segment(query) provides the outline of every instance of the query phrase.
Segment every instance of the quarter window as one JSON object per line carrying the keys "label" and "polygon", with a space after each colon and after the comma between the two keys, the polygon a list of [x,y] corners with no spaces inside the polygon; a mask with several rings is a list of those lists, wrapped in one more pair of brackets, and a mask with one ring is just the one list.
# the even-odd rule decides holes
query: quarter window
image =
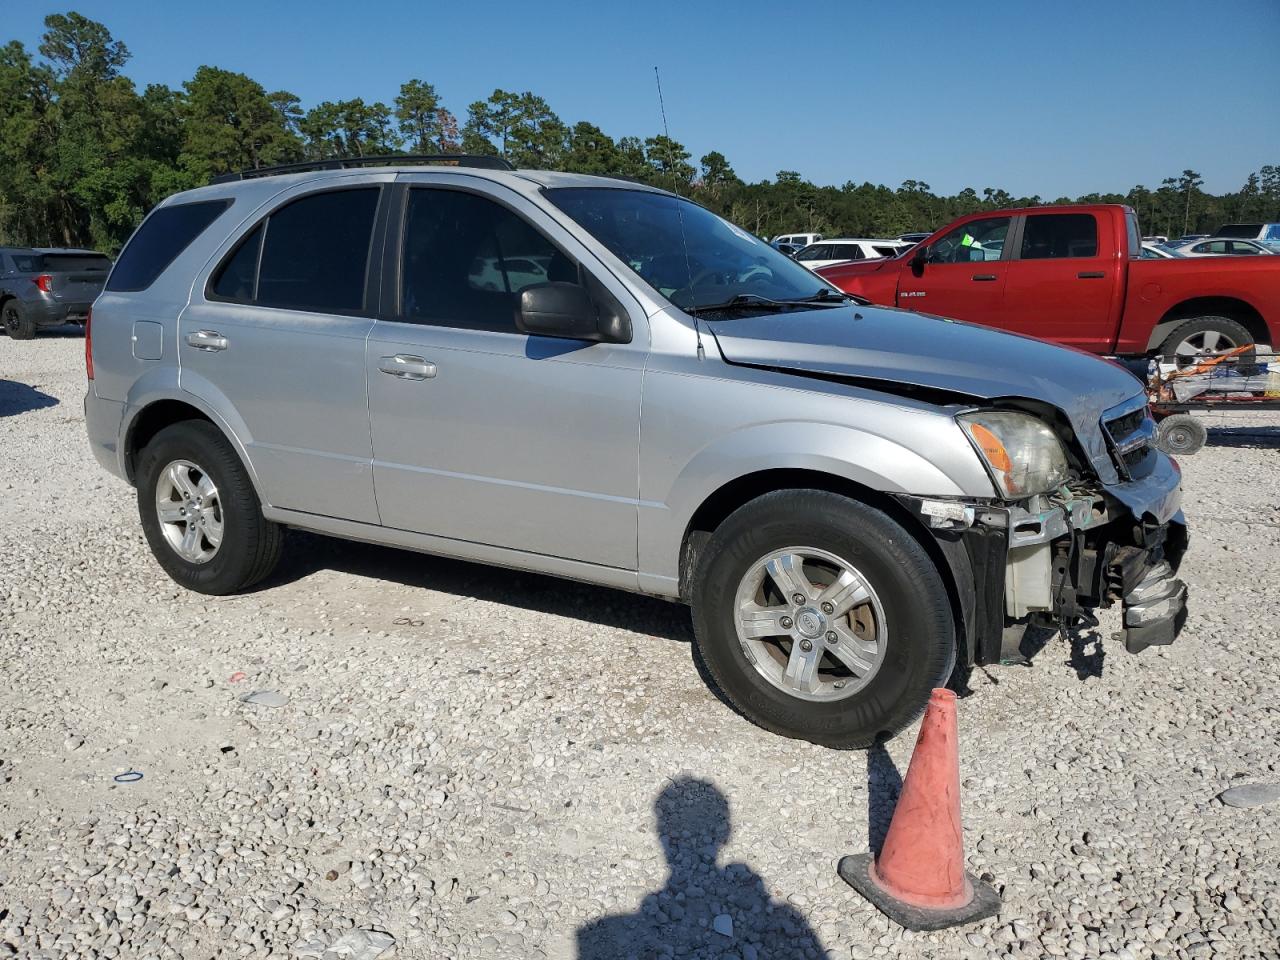
{"label": "quarter window", "polygon": [[580,283],[577,264],[522,218],[496,202],[475,194],[442,189],[411,189],[405,217],[401,299],[401,312],[405,320],[425,324],[510,333],[518,332],[515,323],[521,292],[528,287],[549,282]]}
{"label": "quarter window", "polygon": [[1020,258],[1026,260],[1037,259],[1084,258],[1096,257],[1098,249],[1097,227],[1096,218],[1090,214],[1046,214],[1027,216]]}
{"label": "quarter window", "polygon": [[159,276],[233,201],[224,199],[171,205],[155,210],[142,224],[124,248],[106,285],[106,290],[120,292],[137,292],[147,289]]}

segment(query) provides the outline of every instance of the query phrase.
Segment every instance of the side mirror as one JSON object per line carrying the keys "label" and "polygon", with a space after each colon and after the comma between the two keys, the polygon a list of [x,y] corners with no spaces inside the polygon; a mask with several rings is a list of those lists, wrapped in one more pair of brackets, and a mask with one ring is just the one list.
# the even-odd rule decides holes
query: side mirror
{"label": "side mirror", "polygon": [[521,292],[516,324],[518,331],[531,335],[597,342],[628,342],[631,337],[630,323],[623,310],[600,309],[585,286],[559,281],[531,285]]}
{"label": "side mirror", "polygon": [[929,258],[929,253],[928,249],[922,246],[918,246],[911,257],[910,264],[913,275],[918,277],[922,275],[926,264]]}

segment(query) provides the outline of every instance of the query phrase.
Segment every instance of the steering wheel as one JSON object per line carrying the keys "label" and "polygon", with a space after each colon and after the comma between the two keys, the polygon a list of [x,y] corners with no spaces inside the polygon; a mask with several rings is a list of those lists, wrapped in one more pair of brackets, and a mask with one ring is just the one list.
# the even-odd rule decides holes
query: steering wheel
{"label": "steering wheel", "polygon": [[767,280],[773,278],[772,270],[762,264],[754,264],[740,276],[739,282],[743,283],[747,283],[758,280]]}
{"label": "steering wheel", "polygon": [[685,293],[692,297],[697,287],[705,280],[713,278],[718,278],[717,286],[726,286],[725,274],[713,268],[704,268],[697,272],[687,284],[673,291],[669,299],[675,300],[678,295]]}

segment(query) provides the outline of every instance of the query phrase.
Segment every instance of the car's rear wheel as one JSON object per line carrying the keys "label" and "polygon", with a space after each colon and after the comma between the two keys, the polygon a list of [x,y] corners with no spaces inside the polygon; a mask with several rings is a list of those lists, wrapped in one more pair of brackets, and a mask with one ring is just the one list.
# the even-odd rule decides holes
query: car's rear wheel
{"label": "car's rear wheel", "polygon": [[932,688],[947,682],[955,663],[956,639],[950,601],[940,574],[924,548],[888,514],[848,498],[816,489],[774,492],[750,502],[726,519],[707,542],[691,586],[696,643],[702,660],[726,697],[748,718],[775,733],[837,747],[866,747],[908,725],[922,712]]}
{"label": "car's rear wheel", "polygon": [[[1232,319],[1220,316],[1204,316],[1191,319],[1174,329],[1161,344],[1159,351],[1160,355],[1181,367],[1190,367],[1201,361],[1228,353],[1236,349],[1253,343],[1253,337],[1243,325]],[[1255,366],[1256,354],[1255,350],[1244,350],[1235,361],[1236,368],[1241,371]]]}
{"label": "car's rear wheel", "polygon": [[177,583],[193,591],[214,595],[234,593],[247,588],[269,574],[280,557],[282,528],[264,518],[251,481],[234,449],[217,428],[207,421],[191,420],[169,426],[157,433],[140,453],[136,479],[139,511],[144,532],[156,560]]}
{"label": "car's rear wheel", "polygon": [[20,303],[12,299],[5,302],[0,311],[0,323],[9,337],[15,340],[29,340],[35,337],[36,329],[34,321],[26,316]]}

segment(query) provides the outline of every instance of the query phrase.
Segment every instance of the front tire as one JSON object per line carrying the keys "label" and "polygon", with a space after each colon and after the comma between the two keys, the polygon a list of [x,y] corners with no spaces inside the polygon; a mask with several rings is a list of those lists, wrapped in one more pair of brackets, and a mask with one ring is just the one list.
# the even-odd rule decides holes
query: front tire
{"label": "front tire", "polygon": [[29,340],[35,338],[36,328],[34,320],[26,316],[20,304],[15,300],[8,300],[0,311],[0,321],[9,337],[15,340]]}
{"label": "front tire", "polygon": [[708,672],[732,704],[752,721],[772,732],[837,748],[865,748],[902,730],[922,713],[932,688],[945,684],[955,664],[956,634],[950,599],[939,571],[919,542],[887,514],[846,497],[816,489],[769,493],[741,507],[722,523],[705,546],[691,585],[695,643]]}
{"label": "front tire", "polygon": [[282,528],[265,519],[248,474],[231,444],[213,424],[199,420],[179,422],[158,432],[140,453],[136,479],[140,519],[150,548],[162,568],[180,585],[198,593],[223,595],[240,592],[267,576],[277,563],[281,551]]}

